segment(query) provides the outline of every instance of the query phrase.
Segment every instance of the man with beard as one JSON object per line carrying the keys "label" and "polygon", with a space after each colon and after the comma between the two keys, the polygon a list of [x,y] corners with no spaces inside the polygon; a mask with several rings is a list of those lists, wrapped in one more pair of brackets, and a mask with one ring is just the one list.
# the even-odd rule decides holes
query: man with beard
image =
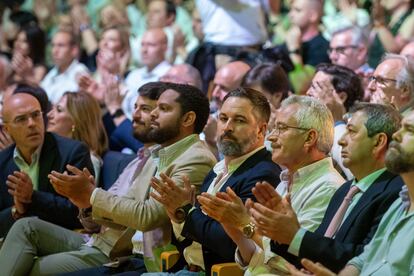
{"label": "man with beard", "polygon": [[[374,236],[370,243],[365,247],[363,253],[349,261],[347,265],[338,275],[413,275],[414,239],[412,239],[412,230],[414,226],[414,218],[413,214],[414,206],[414,137],[413,133],[414,127],[414,112],[409,112],[402,120],[402,127],[393,135],[393,139],[386,154],[385,161],[388,170],[401,176],[406,186],[400,194],[400,198],[395,201],[384,215]],[[327,275],[331,276],[336,275],[321,265],[305,259],[302,262],[306,269],[316,275],[322,276]],[[291,269],[292,275],[308,275],[297,270],[292,267]]]}
{"label": "man with beard", "polygon": [[[268,120],[270,115],[270,106],[265,96],[257,90],[239,88],[228,93],[224,99],[219,114],[217,127],[218,149],[224,155],[224,159],[216,164],[204,180],[201,191],[214,195],[218,192],[232,188],[242,201],[253,197],[251,189],[257,181],[267,181],[275,187],[279,181],[280,167],[271,161],[271,155],[264,147],[264,142]],[[206,275],[210,275],[211,266],[218,263],[233,262],[236,245],[227,234],[219,222],[208,216],[201,209],[199,204],[193,205],[194,199],[190,185],[190,181],[186,181],[185,187],[181,189],[174,179],[162,174],[160,179],[153,179],[151,186],[158,192],[150,195],[163,204],[172,222],[177,246],[182,254],[180,261],[176,264],[176,269],[183,269],[186,263],[189,270],[193,272],[205,271]]]}
{"label": "man with beard", "polygon": [[[182,186],[184,174],[196,185],[200,185],[202,181],[215,162],[214,157],[198,138],[207,120],[209,113],[208,101],[201,91],[192,86],[167,83],[153,83],[140,89],[140,96],[137,101],[134,116],[134,135],[146,144],[143,157],[136,159],[121,175],[112,191],[105,191],[96,187],[87,170],[81,171],[71,166],[67,166],[70,175],[53,172],[48,176],[57,192],[67,197],[81,209],[80,216],[83,223],[90,214],[96,223],[102,225],[100,232],[85,241],[83,236],[37,219],[25,219],[19,220],[9,234],[0,253],[0,261],[2,269],[7,275],[52,274],[74,271],[101,265],[121,256],[130,255],[133,247],[133,252],[145,256],[146,266],[149,271],[159,270],[156,254],[164,250],[169,243],[171,230],[169,219],[163,206],[148,196],[150,189],[149,184],[152,176],[164,173]],[[157,147],[153,147],[154,143],[159,143]]]}

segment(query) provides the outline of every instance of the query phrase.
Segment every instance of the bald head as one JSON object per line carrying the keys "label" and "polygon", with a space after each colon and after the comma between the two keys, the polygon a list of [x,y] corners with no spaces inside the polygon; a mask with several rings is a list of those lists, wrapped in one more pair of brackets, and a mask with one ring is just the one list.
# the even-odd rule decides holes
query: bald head
{"label": "bald head", "polygon": [[31,154],[43,143],[45,128],[39,101],[32,95],[24,93],[19,93],[17,94],[13,94],[6,98],[2,112],[4,121],[4,128],[15,142],[16,146],[22,154],[24,159],[30,164]]}
{"label": "bald head", "polygon": [[165,56],[167,49],[167,37],[164,31],[159,28],[147,30],[144,34],[142,38],[141,45],[141,55],[142,63],[147,66],[150,71],[160,63],[165,60]]}
{"label": "bald head", "polygon": [[214,84],[215,86],[212,95],[213,99],[221,106],[223,100],[227,93],[237,88],[241,85],[243,79],[247,72],[251,69],[249,65],[244,62],[240,61],[236,61],[227,64],[221,67],[217,72],[214,78]]}
{"label": "bald head", "polygon": [[182,84],[189,84],[194,86],[200,89],[201,91],[202,87],[202,83],[201,76],[199,72],[196,68],[191,65],[187,64],[178,64],[180,65],[175,65],[170,68],[167,72],[160,80],[162,81],[175,83]]}
{"label": "bald head", "polygon": [[400,54],[404,56],[411,56],[409,57],[414,58],[414,41],[409,43],[401,50]]}

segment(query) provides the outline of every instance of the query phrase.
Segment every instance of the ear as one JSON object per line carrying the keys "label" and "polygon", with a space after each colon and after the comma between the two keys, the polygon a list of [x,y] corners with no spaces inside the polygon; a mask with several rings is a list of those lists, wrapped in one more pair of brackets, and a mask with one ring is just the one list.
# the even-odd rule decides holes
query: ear
{"label": "ear", "polygon": [[313,129],[311,129],[310,131],[309,129],[304,145],[304,147],[309,149],[315,146],[318,140],[318,138],[319,136],[317,131]]}
{"label": "ear", "polygon": [[80,51],[78,46],[73,45],[72,48],[71,53],[73,57],[77,58],[79,57],[79,53]]}
{"label": "ear", "polygon": [[408,102],[414,97],[410,91],[409,90],[407,86],[405,86],[401,88],[400,98],[401,98],[403,102]]}
{"label": "ear", "polygon": [[267,123],[262,123],[259,127],[259,134],[263,136],[264,137],[266,137],[267,125],[268,127]]}
{"label": "ear", "polygon": [[344,104],[348,97],[348,95],[344,92],[339,92],[337,93],[342,103]]}
{"label": "ear", "polygon": [[376,159],[378,159],[382,157],[380,156],[384,156],[388,146],[388,138],[386,134],[384,133],[379,133],[374,136],[375,141],[374,142],[373,154]]}
{"label": "ear", "polygon": [[189,127],[193,125],[194,125],[196,119],[196,115],[194,111],[190,111],[185,114],[184,115],[182,119],[182,125],[185,127]]}

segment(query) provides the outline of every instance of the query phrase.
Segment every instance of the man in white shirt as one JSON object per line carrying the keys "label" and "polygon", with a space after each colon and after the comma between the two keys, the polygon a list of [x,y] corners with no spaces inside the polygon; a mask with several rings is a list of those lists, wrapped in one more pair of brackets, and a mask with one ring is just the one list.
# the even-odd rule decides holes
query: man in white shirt
{"label": "man in white shirt", "polygon": [[166,60],[165,57],[167,49],[167,38],[164,31],[161,29],[152,29],[145,32],[141,41],[141,56],[144,67],[133,70],[129,73],[125,80],[125,84],[128,89],[127,95],[126,95],[122,104],[122,108],[127,117],[131,120],[134,109],[134,104],[138,96],[137,91],[139,87],[149,82],[158,81],[161,77],[167,73],[171,66]]}
{"label": "man in white shirt", "polygon": [[[281,181],[275,191],[283,197],[289,193],[291,205],[298,215],[296,223],[311,231],[315,230],[321,222],[331,197],[344,180],[334,168],[331,159],[328,155],[333,141],[333,118],[326,106],[317,100],[309,97],[291,96],[282,102],[281,107],[278,112],[275,127],[268,138],[272,143],[272,160],[285,167],[280,176]],[[247,275],[255,275],[259,273],[287,273],[286,261],[270,251],[270,239],[261,231],[257,231],[263,222],[257,222],[254,217],[250,217],[241,200],[234,195],[231,191],[227,191],[227,195],[214,197],[204,195],[198,199],[208,215],[218,220],[240,249],[236,253],[236,260],[242,265],[248,268]],[[259,185],[268,185],[269,194],[275,193],[274,189],[268,183],[260,183]],[[255,191],[253,187],[253,192],[257,198]],[[250,206],[254,203],[250,202]]]}
{"label": "man in white shirt", "polygon": [[51,103],[56,104],[60,99],[64,93],[68,91],[73,92],[77,92],[78,88],[77,80],[80,75],[89,73],[87,67],[76,60],[79,50],[78,42],[74,34],[66,31],[60,30],[53,36],[52,43],[52,57],[55,65],[43,79],[40,85],[46,92]]}

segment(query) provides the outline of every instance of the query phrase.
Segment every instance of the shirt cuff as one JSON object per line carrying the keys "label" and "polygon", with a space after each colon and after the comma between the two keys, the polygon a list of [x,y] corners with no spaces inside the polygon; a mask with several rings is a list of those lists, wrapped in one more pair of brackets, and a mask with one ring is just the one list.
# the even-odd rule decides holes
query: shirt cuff
{"label": "shirt cuff", "polygon": [[364,264],[363,259],[358,256],[357,256],[353,258],[347,263],[347,267],[349,265],[351,265],[355,267],[360,271],[361,271]]}
{"label": "shirt cuff", "polygon": [[289,253],[296,256],[299,256],[299,253],[302,241],[307,230],[300,228],[295,235],[289,246],[288,251],[287,249],[288,253]]}
{"label": "shirt cuff", "polygon": [[237,246],[235,256],[235,262],[239,264],[239,265],[244,271],[248,268],[254,268],[258,266],[262,266],[264,262],[264,252],[255,242],[255,251],[252,256],[249,262],[246,261],[242,258],[239,250]]}
{"label": "shirt cuff", "polygon": [[92,206],[95,199],[97,191],[99,188],[95,188],[92,193],[90,199],[90,203]]}

